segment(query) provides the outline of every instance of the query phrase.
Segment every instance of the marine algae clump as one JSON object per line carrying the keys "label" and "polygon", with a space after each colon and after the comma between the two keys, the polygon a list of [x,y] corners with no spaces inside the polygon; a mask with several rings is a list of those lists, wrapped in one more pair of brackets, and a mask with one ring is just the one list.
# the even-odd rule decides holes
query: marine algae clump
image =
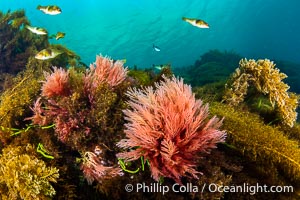
{"label": "marine algae clump", "polygon": [[275,105],[281,118],[283,123],[291,127],[293,126],[295,121],[296,121],[297,115],[296,109],[298,104],[298,100],[296,95],[292,93],[288,93],[289,86],[282,81],[282,80],[288,76],[284,73],[280,73],[279,69],[275,68],[275,64],[271,61],[267,59],[261,60],[256,61],[252,59],[248,60],[243,58],[239,63],[239,68],[237,68],[230,81],[229,88],[226,90],[224,98],[225,101],[232,105],[237,105],[244,100],[247,94],[249,86],[254,86],[257,91],[265,95],[268,94],[270,102],[274,109]]}
{"label": "marine algae clump", "polygon": [[35,72],[31,69],[29,69],[20,73],[12,79],[12,87],[8,88],[1,94],[0,99],[0,125],[9,128],[19,126],[23,123],[24,117],[30,111],[29,107],[32,103],[33,99],[38,95],[40,88],[39,78],[39,74]]}
{"label": "marine algae clump", "polygon": [[273,176],[277,174],[281,174],[278,178],[283,176],[289,178],[287,179],[295,183],[299,183],[300,177],[300,155],[299,142],[288,138],[285,133],[274,127],[263,124],[258,115],[243,111],[236,110],[230,106],[215,102],[210,106],[211,113],[220,117],[225,117],[224,121],[223,128],[228,134],[227,142],[232,145],[247,157],[251,161],[255,161],[259,166],[264,167],[264,173],[268,174],[268,176]]}
{"label": "marine algae clump", "polygon": [[56,193],[50,182],[56,182],[59,176],[58,169],[46,166],[45,162],[41,160],[34,156],[35,149],[29,144],[25,147],[13,147],[9,146],[3,149],[2,154],[0,157],[0,187],[1,199],[45,199],[48,197],[53,197]]}
{"label": "marine algae clump", "polygon": [[32,119],[34,125],[42,126],[55,124],[55,132],[60,141],[75,149],[87,150],[82,148],[91,148],[89,142],[98,144],[99,140],[105,140],[112,141],[108,133],[113,132],[117,125],[121,120],[122,114],[118,106],[123,106],[121,99],[117,96],[120,91],[120,87],[126,78],[128,69],[123,66],[123,62],[119,61],[114,62],[109,58],[101,56],[97,56],[95,64],[91,65],[89,70],[84,73],[73,68],[66,70],[54,67],[54,69],[51,73],[45,72],[45,81],[43,81],[41,96],[36,101],[33,108],[34,115],[27,119]]}
{"label": "marine algae clump", "polygon": [[128,103],[130,108],[124,110],[125,118],[128,122],[125,125],[125,131],[126,137],[116,144],[123,149],[130,149],[130,151],[125,151],[117,154],[117,157],[126,161],[134,161],[142,157],[150,163],[150,168],[153,179],[158,181],[163,177],[168,177],[181,184],[182,177],[194,178],[198,179],[199,172],[196,168],[198,159],[204,154],[210,152],[210,149],[215,148],[217,143],[225,141],[226,133],[218,129],[222,125],[222,121],[215,117],[208,119],[208,104],[204,105],[201,100],[196,100],[190,86],[183,83],[183,79],[178,79],[173,76],[171,80],[163,75],[164,81],[155,84],[156,90],[152,87],[148,87],[144,90],[132,89],[127,92],[129,99]]}

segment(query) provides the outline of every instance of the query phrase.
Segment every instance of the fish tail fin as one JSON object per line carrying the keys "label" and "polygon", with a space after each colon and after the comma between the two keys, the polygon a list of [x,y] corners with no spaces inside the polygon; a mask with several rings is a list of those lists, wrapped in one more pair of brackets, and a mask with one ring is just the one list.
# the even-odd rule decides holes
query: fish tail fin
{"label": "fish tail fin", "polygon": [[182,20],[185,21],[188,19],[186,17],[182,17]]}
{"label": "fish tail fin", "polygon": [[40,4],[39,6],[38,4],[37,9],[40,10],[42,6]]}

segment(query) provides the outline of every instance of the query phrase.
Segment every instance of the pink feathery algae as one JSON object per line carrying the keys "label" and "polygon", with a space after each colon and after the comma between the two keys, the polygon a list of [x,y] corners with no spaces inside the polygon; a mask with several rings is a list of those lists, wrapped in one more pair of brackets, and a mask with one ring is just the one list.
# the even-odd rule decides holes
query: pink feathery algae
{"label": "pink feathery algae", "polygon": [[44,73],[46,80],[43,85],[42,88],[42,96],[45,96],[49,98],[56,96],[58,96],[67,95],[69,92],[68,84],[69,74],[68,72],[61,68],[53,67],[54,71],[51,73],[46,72]]}
{"label": "pink feathery algae", "polygon": [[126,77],[128,72],[127,68],[124,68],[124,62],[118,60],[116,61],[113,60],[108,58],[109,57],[104,57],[100,55],[96,57],[96,61],[95,63],[90,65],[90,73],[87,74],[85,82],[93,87],[100,84],[106,83],[112,88],[118,85],[124,81]]}
{"label": "pink feathery algae", "polygon": [[117,156],[127,161],[136,160],[142,156],[150,162],[150,167],[153,178],[158,181],[161,176],[174,179],[176,182],[181,183],[181,177],[185,176],[198,178],[197,174],[202,174],[195,169],[202,153],[208,153],[210,149],[216,148],[216,143],[225,141],[226,132],[218,130],[223,121],[215,117],[208,120],[208,105],[203,105],[201,100],[196,100],[194,94],[192,93],[191,86],[184,84],[182,79],[179,80],[174,77],[171,79],[164,78],[164,81],[156,84],[156,91],[151,86],[143,90],[131,89],[127,94],[130,99],[128,103],[131,108],[124,111],[126,122],[125,127],[126,139],[122,139],[117,145],[131,151],[119,153]]}
{"label": "pink feathery algae", "polygon": [[33,124],[38,124],[42,126],[44,126],[48,123],[47,121],[47,117],[43,114],[45,114],[45,110],[42,108],[41,97],[39,97],[34,104],[33,108],[30,109],[34,112],[34,116],[27,118],[25,119],[28,120],[32,120]]}
{"label": "pink feathery algae", "polygon": [[103,180],[108,179],[109,179],[118,175],[121,176],[124,174],[119,166],[114,167],[110,166],[104,166],[105,162],[101,161],[101,157],[92,152],[85,152],[83,160],[83,162],[81,165],[81,169],[83,172],[84,176],[89,184],[92,184],[95,180],[101,184]]}
{"label": "pink feathery algae", "polygon": [[[97,56],[95,64],[84,72],[76,68],[70,68],[67,70],[55,67],[52,73],[45,72],[45,81],[43,81],[41,97],[36,101],[33,108],[34,115],[26,119],[31,119],[33,123],[42,126],[54,124],[55,133],[59,140],[75,149],[80,148],[88,143],[92,143],[103,140],[110,140],[104,135],[108,130],[113,130],[119,126],[111,122],[118,118],[117,122],[122,121],[121,116],[121,108],[117,108],[121,105],[121,96],[117,95],[125,91],[126,83],[122,84],[126,78],[127,70],[124,66],[122,61],[114,61],[106,57]],[[113,116],[110,114],[111,110],[115,111],[120,114]]]}

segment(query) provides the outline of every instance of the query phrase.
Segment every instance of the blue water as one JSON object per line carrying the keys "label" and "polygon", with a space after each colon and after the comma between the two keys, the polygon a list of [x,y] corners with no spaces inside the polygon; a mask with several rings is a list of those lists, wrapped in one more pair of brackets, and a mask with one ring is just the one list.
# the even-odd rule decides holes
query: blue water
{"label": "blue water", "polygon": [[[9,9],[14,10],[24,8],[32,25],[46,28],[51,35],[58,31],[66,32],[66,37],[60,41],[51,40],[51,42],[63,44],[81,56],[83,62],[87,64],[94,62],[96,54],[108,55],[115,59],[127,59],[127,65],[131,66],[136,65],[142,68],[149,67],[153,64],[159,64],[170,63],[176,67],[191,65],[204,53],[212,49],[231,50],[248,58],[265,58],[286,60],[300,63],[300,11],[300,0],[178,0],[99,0],[53,0],[49,1],[35,0],[0,0],[0,10],[5,12]],[[35,8],[39,5],[57,5],[62,8],[62,14],[54,16],[46,15]],[[181,20],[182,16],[202,19],[210,24],[210,29],[199,29]],[[152,47],[153,43],[161,48],[160,52],[154,51]]]}

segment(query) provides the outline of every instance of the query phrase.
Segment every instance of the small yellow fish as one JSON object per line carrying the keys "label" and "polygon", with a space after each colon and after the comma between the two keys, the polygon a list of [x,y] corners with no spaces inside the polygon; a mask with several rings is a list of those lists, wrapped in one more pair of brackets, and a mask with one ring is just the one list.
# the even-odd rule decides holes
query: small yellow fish
{"label": "small yellow fish", "polygon": [[37,27],[34,27],[27,25],[24,27],[29,30],[33,33],[37,34],[38,35],[46,35],[47,33],[46,29]]}
{"label": "small yellow fish", "polygon": [[190,18],[182,17],[182,20],[189,23],[194,26],[198,27],[199,28],[209,28],[208,22],[207,24],[205,21],[198,19],[194,19]]}
{"label": "small yellow fish", "polygon": [[65,33],[61,32],[57,32],[56,36],[55,37],[56,40],[58,40],[65,37]]}
{"label": "small yellow fish", "polygon": [[60,14],[62,11],[58,6],[54,5],[44,6],[38,5],[37,8],[39,10],[45,13],[45,14],[54,15]]}
{"label": "small yellow fish", "polygon": [[59,55],[63,53],[62,51],[56,49],[48,48],[46,49],[44,49],[39,52],[35,55],[35,58],[39,60],[46,60],[54,58]]}
{"label": "small yellow fish", "polygon": [[116,63],[118,61],[123,63],[124,65],[127,61],[127,59],[125,58],[123,59],[117,60],[113,60],[113,63]]}

